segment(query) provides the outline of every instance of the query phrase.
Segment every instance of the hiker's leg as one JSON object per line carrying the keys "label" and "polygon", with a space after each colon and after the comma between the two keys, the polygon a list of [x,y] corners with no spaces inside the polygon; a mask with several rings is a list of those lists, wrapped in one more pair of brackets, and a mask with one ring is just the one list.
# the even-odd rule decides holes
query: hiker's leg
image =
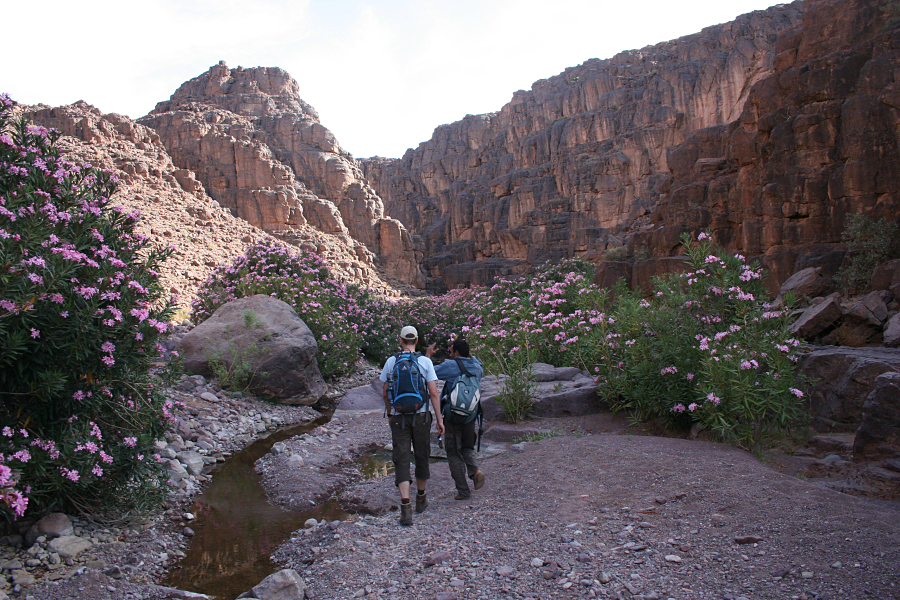
{"label": "hiker's leg", "polygon": [[466,464],[460,452],[461,437],[459,428],[445,420],[445,426],[444,443],[447,456],[449,469],[457,489],[460,495],[467,497],[471,495],[466,478]]}
{"label": "hiker's leg", "polygon": [[425,490],[427,480],[430,478],[430,470],[429,461],[431,448],[430,443],[430,433],[432,417],[430,412],[416,414],[415,425],[411,427],[412,435],[412,442],[416,465],[415,470],[415,475],[417,482],[417,490]]}
{"label": "hiker's leg", "polygon": [[477,462],[475,446],[477,442],[477,436],[476,419],[467,424],[462,425],[460,429],[460,446],[459,450],[461,458],[465,465],[466,471],[470,479],[479,470]]}
{"label": "hiker's leg", "polygon": [[404,428],[403,416],[390,416],[390,423],[393,447],[392,454],[395,470],[395,484],[398,488],[402,499],[409,499],[410,478],[410,470],[412,429],[409,421]]}

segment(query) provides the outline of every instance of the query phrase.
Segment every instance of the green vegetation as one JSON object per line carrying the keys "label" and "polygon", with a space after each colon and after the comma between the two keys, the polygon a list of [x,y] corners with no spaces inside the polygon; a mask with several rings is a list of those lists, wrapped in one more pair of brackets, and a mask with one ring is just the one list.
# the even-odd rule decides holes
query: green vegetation
{"label": "green vegetation", "polygon": [[841,267],[834,279],[839,288],[851,294],[868,291],[875,267],[892,257],[898,256],[898,227],[896,223],[890,223],[883,219],[875,220],[861,213],[855,213],[849,219],[841,240],[846,242],[850,251],[849,262]]}

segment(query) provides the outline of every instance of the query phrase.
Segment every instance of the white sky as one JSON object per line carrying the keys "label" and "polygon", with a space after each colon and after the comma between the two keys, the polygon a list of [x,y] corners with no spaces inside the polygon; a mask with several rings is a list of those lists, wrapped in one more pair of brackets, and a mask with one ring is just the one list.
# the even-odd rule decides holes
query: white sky
{"label": "white sky", "polygon": [[592,58],[608,58],[620,51],[639,48],[700,31],[704,27],[733,20],[737,15],[774,5],[773,0],[551,0],[157,0],[138,2],[131,0],[34,0],[4,3],[2,10],[4,52],[0,55],[0,89],[20,103],[60,105],[84,99],[104,112],[118,112],[135,119],[150,112],[158,101],[167,100],[180,84],[202,73],[222,59],[231,67],[280,66],[299,82],[301,97],[318,110],[322,123],[333,132],[342,146],[358,158],[376,155],[394,157],[430,138],[434,128],[467,115],[498,111],[516,91]]}

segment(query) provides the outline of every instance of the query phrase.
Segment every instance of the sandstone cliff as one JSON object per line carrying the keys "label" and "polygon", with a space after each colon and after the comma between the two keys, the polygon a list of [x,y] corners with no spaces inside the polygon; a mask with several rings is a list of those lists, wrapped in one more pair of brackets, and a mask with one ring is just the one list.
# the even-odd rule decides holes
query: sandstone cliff
{"label": "sandstone cliff", "polygon": [[753,85],[740,117],[726,126],[700,131],[669,153],[673,181],[666,185],[657,210],[653,212],[654,230],[634,235],[633,246],[649,248],[654,255],[667,255],[681,230],[712,229],[722,243],[749,256],[760,256],[771,275],[769,284],[772,291],[792,273],[808,266],[821,267],[823,275],[832,275],[841,264],[845,249],[838,243],[848,214],[860,212],[897,221],[900,210],[900,27],[888,27],[889,5],[873,0],[808,0],[801,24],[779,34],[772,74]]}
{"label": "sandstone cliff", "polygon": [[752,86],[772,72],[779,33],[794,30],[802,14],[801,2],[744,15],[727,24],[706,28],[700,33],[602,60],[593,59],[549,79],[536,82],[530,91],[519,91],[499,113],[471,116],[436,129],[431,139],[397,160],[376,159],[361,161],[367,178],[385,202],[387,211],[424,239],[426,271],[449,287],[485,281],[498,273],[521,271],[538,262],[575,256],[599,259],[607,244],[618,245],[626,240],[616,234],[636,228],[653,228],[646,216],[659,200],[659,184],[669,179],[668,151],[699,129],[731,122],[740,116]]}
{"label": "sandstone cliff", "polygon": [[230,69],[222,62],[184,84],[167,100],[138,122],[156,131],[178,167],[194,171],[212,198],[237,216],[268,232],[291,238],[306,224],[339,238],[353,250],[348,258],[381,268],[390,278],[421,288],[425,284],[418,265],[421,259],[408,232],[398,221],[385,217],[382,201],[368,185],[356,160],[339,146],[332,133],[321,124],[314,109],[300,99],[298,84],[285,71],[275,68]]}
{"label": "sandstone cliff", "polygon": [[[210,198],[192,171],[176,167],[155,131],[115,113],[105,114],[83,101],[71,105],[53,108],[45,106],[21,106],[16,109],[35,123],[61,131],[59,146],[72,156],[113,172],[119,177],[119,187],[111,202],[130,210],[139,210],[142,216],[137,230],[153,237],[156,244],[177,246],[177,253],[161,267],[161,278],[167,290],[180,296],[180,304],[186,307],[203,281],[216,266],[228,263],[255,242],[286,246],[284,242],[239,218]],[[395,290],[381,279],[375,270],[361,260],[348,260],[355,246],[347,246],[342,239],[305,225],[294,230],[294,241],[309,250],[321,254],[332,268],[337,278],[349,283],[358,283],[387,294],[395,295]]]}

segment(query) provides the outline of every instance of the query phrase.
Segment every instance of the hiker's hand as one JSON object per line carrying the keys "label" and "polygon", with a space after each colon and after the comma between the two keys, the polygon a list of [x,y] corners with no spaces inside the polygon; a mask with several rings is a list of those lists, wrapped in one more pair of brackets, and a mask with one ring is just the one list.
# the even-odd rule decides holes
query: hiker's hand
{"label": "hiker's hand", "polygon": [[432,343],[426,350],[426,357],[430,358],[436,353],[437,349],[437,345],[436,343]]}
{"label": "hiker's hand", "polygon": [[438,419],[436,422],[436,427],[439,434],[439,435],[443,436],[445,432],[445,428],[442,419]]}

